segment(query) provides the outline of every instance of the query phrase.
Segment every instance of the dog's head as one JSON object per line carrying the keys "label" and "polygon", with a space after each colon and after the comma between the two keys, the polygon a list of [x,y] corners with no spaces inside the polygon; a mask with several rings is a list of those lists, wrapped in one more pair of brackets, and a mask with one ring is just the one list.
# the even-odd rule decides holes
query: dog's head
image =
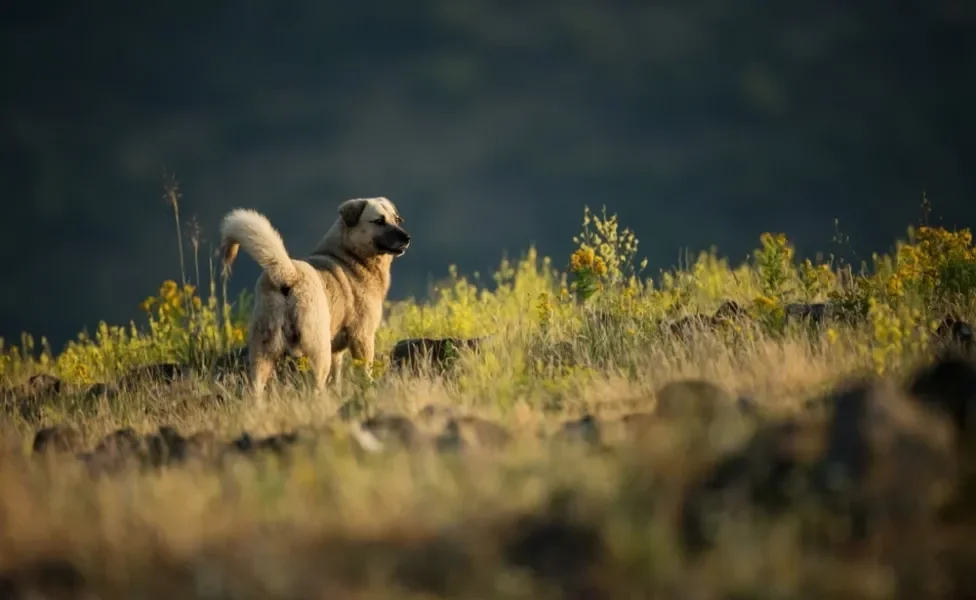
{"label": "dog's head", "polygon": [[351,250],[364,258],[379,255],[391,255],[395,257],[403,255],[410,243],[411,237],[401,226],[403,221],[393,203],[385,197],[359,198],[345,201],[339,207],[340,220],[345,230],[345,238]]}

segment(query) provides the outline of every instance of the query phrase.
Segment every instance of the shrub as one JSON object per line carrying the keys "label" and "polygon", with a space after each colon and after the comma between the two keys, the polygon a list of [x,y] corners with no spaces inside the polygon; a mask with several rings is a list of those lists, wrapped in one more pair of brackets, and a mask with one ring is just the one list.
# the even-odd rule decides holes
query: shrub
{"label": "shrub", "polygon": [[[513,399],[537,389],[572,389],[593,374],[593,368],[619,368],[634,375],[635,359],[659,337],[659,321],[691,311],[711,314],[722,301],[734,300],[744,307],[756,325],[743,329],[742,323],[729,323],[718,334],[732,333],[739,340],[788,334],[785,307],[788,302],[830,301],[841,319],[822,334],[833,344],[846,335],[879,372],[899,366],[905,357],[925,350],[937,306],[956,303],[976,290],[976,254],[969,231],[926,227],[908,231],[908,241],[898,243],[894,254],[874,256],[873,271],[847,275],[845,284],[831,261],[796,260],[794,247],[785,234],[763,233],[750,259],[734,267],[713,248],[682,267],[662,272],[657,281],[639,279],[648,262],[637,258],[638,237],[604,207],[598,215],[584,207],[581,231],[573,239],[576,246],[563,273],[532,247],[516,260],[503,259],[487,285],[476,272],[470,279],[450,265],[447,278],[433,288],[431,298],[423,303],[412,299],[389,304],[384,324],[378,332],[376,375],[386,370],[385,353],[397,340],[412,337],[490,337],[502,344],[473,362],[460,357],[461,373],[455,384],[466,390],[491,388],[496,400]],[[181,270],[181,280],[167,280],[140,305],[147,318],[143,325],[112,326],[101,322],[92,335],[82,334],[56,355],[42,337],[39,349],[26,333],[17,345],[0,345],[0,379],[9,385],[37,372],[51,372],[74,384],[109,379],[136,365],[157,362],[181,362],[199,365],[244,343],[251,297],[245,292],[234,302],[227,301],[226,278],[219,293],[211,260],[208,294],[203,298]],[[194,239],[194,267],[199,274],[198,241]]]}

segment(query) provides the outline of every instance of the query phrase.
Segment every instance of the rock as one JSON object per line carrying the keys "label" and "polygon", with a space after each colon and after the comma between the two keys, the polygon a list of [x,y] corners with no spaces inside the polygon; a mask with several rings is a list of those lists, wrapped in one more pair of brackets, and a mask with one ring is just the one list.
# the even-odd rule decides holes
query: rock
{"label": "rock", "polygon": [[726,300],[718,307],[712,318],[714,323],[718,319],[734,319],[746,317],[748,313],[746,311],[741,305],[734,301]]}
{"label": "rock", "polygon": [[360,418],[367,412],[368,406],[366,402],[360,398],[353,398],[343,403],[336,411],[335,416],[343,421],[351,421]]}
{"label": "rock", "polygon": [[154,433],[142,436],[130,427],[119,429],[103,438],[92,452],[79,456],[94,475],[115,473],[130,468],[160,468],[179,465],[185,462],[190,454],[191,445],[173,426],[163,425]]}
{"label": "rock", "polygon": [[949,418],[910,400],[893,387],[874,380],[860,380],[842,386],[833,395],[833,413],[827,426],[825,454],[812,475],[813,488],[827,500],[826,504],[835,509],[851,512],[852,534],[858,540],[873,534],[869,521],[882,522],[881,526],[899,526],[933,518],[938,508],[946,502],[957,475],[954,446],[956,435]]}
{"label": "rock", "polygon": [[81,391],[81,398],[87,400],[91,400],[103,397],[112,397],[118,393],[118,386],[114,383],[97,382],[89,386]]}
{"label": "rock", "polygon": [[[230,350],[216,357],[209,365],[205,365],[207,374],[215,380],[221,382],[227,382],[248,374],[249,362],[248,350],[246,346],[242,346]],[[297,363],[293,357],[286,354],[277,361],[275,367],[275,377],[282,380],[286,380],[301,375]]]}
{"label": "rock", "polygon": [[601,427],[597,418],[590,414],[586,414],[576,420],[565,422],[555,435],[555,439],[560,442],[581,443],[594,447],[599,447],[602,443]]}
{"label": "rock", "polygon": [[694,479],[685,492],[679,516],[682,543],[685,551],[692,558],[711,547],[716,532],[712,526],[716,518],[753,506],[773,515],[782,514],[803,492],[803,479],[820,451],[818,439],[810,439],[818,433],[797,421],[789,420],[770,425],[757,432],[741,449],[719,460],[701,476]]}
{"label": "rock", "polygon": [[151,383],[168,385],[187,376],[190,370],[188,366],[173,362],[142,365],[131,369],[117,381],[117,388],[127,389],[141,385],[151,384]]}
{"label": "rock", "polygon": [[394,346],[390,353],[390,361],[391,369],[395,371],[406,370],[413,373],[422,373],[424,366],[428,366],[435,372],[443,372],[450,368],[459,357],[461,352],[467,350],[477,350],[487,338],[462,339],[458,338],[413,338],[399,341]]}
{"label": "rock", "polygon": [[403,415],[391,413],[380,413],[364,421],[360,425],[359,430],[371,436],[384,448],[394,446],[409,449],[414,449],[420,446],[424,440],[422,435],[413,422]]}
{"label": "rock", "polygon": [[141,440],[138,433],[132,427],[125,427],[117,430],[103,438],[95,448],[95,452],[124,453],[129,453],[137,451],[140,447]]}
{"label": "rock", "polygon": [[45,373],[41,373],[30,377],[24,386],[23,391],[26,395],[35,396],[57,396],[65,387],[60,379],[53,375]]}
{"label": "rock", "polygon": [[941,543],[941,513],[950,503],[959,474],[955,451],[955,431],[948,417],[908,398],[892,386],[875,381],[861,381],[841,389],[835,395],[834,410],[826,432],[827,445],[823,458],[812,473],[811,487],[820,501],[823,517],[816,528],[817,538],[828,552],[837,547],[872,547],[877,549],[876,559],[894,572],[900,597],[931,597],[932,590],[944,584],[946,573],[937,556]]}
{"label": "rock", "polygon": [[79,452],[84,443],[83,435],[75,428],[62,425],[43,428],[35,433],[31,452],[35,455],[52,454],[73,454]]}
{"label": "rock", "polygon": [[98,443],[93,451],[78,456],[84,462],[90,473],[94,476],[116,473],[131,467],[142,467],[144,460],[144,456],[142,440],[138,433],[130,427],[117,430],[106,436]]}
{"label": "rock", "polygon": [[427,422],[442,420],[446,423],[450,419],[458,415],[455,408],[448,406],[442,406],[431,404],[426,404],[417,414],[417,418],[422,421]]}
{"label": "rock", "polygon": [[582,515],[574,514],[572,494],[558,490],[551,495],[547,506],[537,514],[527,514],[513,521],[509,529],[510,533],[502,548],[504,560],[513,566],[527,570],[536,577],[559,587],[566,598],[594,598],[611,597],[596,589],[594,570],[606,557],[608,550],[600,531]]}
{"label": "rock", "polygon": [[941,357],[930,365],[916,370],[908,386],[908,392],[925,405],[942,411],[951,418],[962,439],[972,438],[976,415],[976,362],[957,356],[947,355]]}
{"label": "rock", "polygon": [[230,443],[229,449],[243,455],[252,457],[264,454],[270,454],[278,456],[283,456],[303,439],[296,430],[269,435],[265,437],[255,439],[247,431]]}
{"label": "rock", "polygon": [[835,315],[835,307],[829,303],[789,303],[784,308],[785,318],[787,323],[799,320],[806,320],[812,324],[817,325],[823,324]]}
{"label": "rock", "polygon": [[748,318],[748,312],[735,301],[725,300],[711,316],[699,312],[668,323],[668,330],[674,335],[683,337],[697,330],[716,330],[726,324]]}
{"label": "rock", "polygon": [[144,461],[146,465],[158,468],[166,466],[181,464],[187,459],[189,446],[186,439],[173,427],[164,425],[158,428],[158,432],[144,437],[141,446],[145,454]]}
{"label": "rock", "polygon": [[928,580],[938,576],[933,562],[926,562],[935,550],[923,544],[933,539],[939,511],[949,498],[957,474],[952,444],[954,436],[949,419],[906,398],[891,386],[872,380],[857,380],[838,387],[829,397],[830,414],[825,422],[790,420],[763,426],[742,449],[720,460],[687,488],[680,519],[685,549],[692,558],[711,546],[714,532],[708,525],[714,517],[725,518],[751,507],[774,518],[801,504],[810,509],[802,512],[803,529],[827,552],[873,540],[887,540],[881,558],[906,577],[900,584],[914,589],[913,577]]}
{"label": "rock", "polygon": [[436,443],[439,450],[448,451],[471,448],[494,449],[500,449],[511,441],[511,434],[502,426],[491,421],[472,416],[450,417],[443,431],[437,439]]}
{"label": "rock", "polygon": [[935,336],[941,343],[944,349],[953,352],[971,355],[976,351],[976,342],[974,342],[973,327],[967,322],[960,319],[955,315],[950,313],[940,323],[935,332]]}
{"label": "rock", "polygon": [[211,431],[201,431],[193,434],[186,439],[186,456],[204,460],[217,457],[218,443],[216,435]]}

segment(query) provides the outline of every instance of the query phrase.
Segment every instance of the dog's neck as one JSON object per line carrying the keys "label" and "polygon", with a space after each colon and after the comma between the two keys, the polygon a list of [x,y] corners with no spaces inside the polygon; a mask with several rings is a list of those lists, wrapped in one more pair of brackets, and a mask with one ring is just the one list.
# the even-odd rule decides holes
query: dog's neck
{"label": "dog's neck", "polygon": [[311,252],[312,256],[326,256],[344,262],[354,270],[361,269],[368,272],[382,281],[384,289],[388,290],[390,286],[390,267],[394,256],[387,254],[381,254],[365,257],[359,256],[349,252],[338,253],[337,249],[343,248],[342,239],[345,229],[338,218]]}
{"label": "dog's neck", "polygon": [[330,255],[334,253],[332,249],[340,247],[342,231],[342,227],[339,219],[337,219],[320,240],[313,250],[311,255]]}

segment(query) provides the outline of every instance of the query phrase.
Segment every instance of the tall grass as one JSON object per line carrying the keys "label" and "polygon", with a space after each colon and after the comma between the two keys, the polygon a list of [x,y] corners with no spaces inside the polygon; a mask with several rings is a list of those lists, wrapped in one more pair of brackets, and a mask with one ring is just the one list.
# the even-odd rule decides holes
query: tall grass
{"label": "tall grass", "polygon": [[[749,435],[750,423],[734,419],[702,434],[688,424],[662,428],[628,450],[602,454],[545,442],[569,420],[590,413],[605,421],[604,439],[615,440],[610,423],[618,415],[655,410],[657,388],[679,379],[700,377],[716,382],[733,398],[748,397],[767,415],[786,414],[853,372],[872,372],[897,379],[930,356],[934,330],[946,312],[973,319],[976,257],[970,233],[923,226],[909,230],[907,240],[856,269],[829,256],[821,261],[799,260],[787,235],[763,232],[750,259],[736,266],[713,251],[700,253],[685,266],[647,277],[635,234],[610,214],[585,211],[572,256],[558,262],[529,249],[518,260],[502,260],[489,284],[462,275],[452,266],[427,300],[390,304],[377,340],[376,380],[368,381],[350,363],[343,395],[312,396],[307,387],[281,383],[264,406],[252,405],[234,381],[216,380],[205,370],[177,384],[152,380],[115,394],[89,392],[95,382],[111,381],[138,365],[172,362],[206,365],[244,342],[250,299],[246,293],[229,302],[227,279],[206,256],[207,285],[200,284],[199,232],[191,228],[193,282],[186,271],[177,187],[167,188],[180,246],[180,273],[142,302],[146,321],[119,327],[101,323],[93,336],[80,336],[59,353],[25,335],[17,346],[0,346],[0,382],[12,390],[40,372],[58,376],[66,387],[36,411],[6,410],[0,425],[12,450],[0,454],[0,567],[21,569],[35,561],[66,560],[106,597],[414,597],[515,598],[562,597],[822,597],[828,593],[886,597],[884,565],[854,561],[838,564],[806,552],[790,518],[763,529],[741,528],[704,564],[685,563],[676,551],[678,493],[716,452],[734,447]],[[319,432],[318,442],[287,460],[231,461],[218,468],[199,465],[93,481],[76,461],[27,462],[23,456],[35,428],[58,424],[76,426],[87,448],[112,431],[128,425],[143,433],[168,423],[186,434],[207,429],[226,439],[247,431],[256,436],[303,427]],[[353,449],[350,428],[334,415],[351,404],[362,407],[362,417],[392,411],[409,415],[421,430],[435,436],[444,423],[421,417],[424,407],[448,407],[499,422],[516,437],[510,448],[455,457],[426,452],[365,457]],[[488,336],[480,352],[464,352],[452,372],[393,373],[384,354],[400,338]],[[820,325],[788,317],[791,303],[830,302],[837,313]],[[670,325],[699,312],[710,317],[727,300],[744,308],[681,332]],[[525,515],[557,522],[561,542],[520,538],[537,527]],[[519,548],[530,556],[552,556],[546,568],[513,558]]]}

